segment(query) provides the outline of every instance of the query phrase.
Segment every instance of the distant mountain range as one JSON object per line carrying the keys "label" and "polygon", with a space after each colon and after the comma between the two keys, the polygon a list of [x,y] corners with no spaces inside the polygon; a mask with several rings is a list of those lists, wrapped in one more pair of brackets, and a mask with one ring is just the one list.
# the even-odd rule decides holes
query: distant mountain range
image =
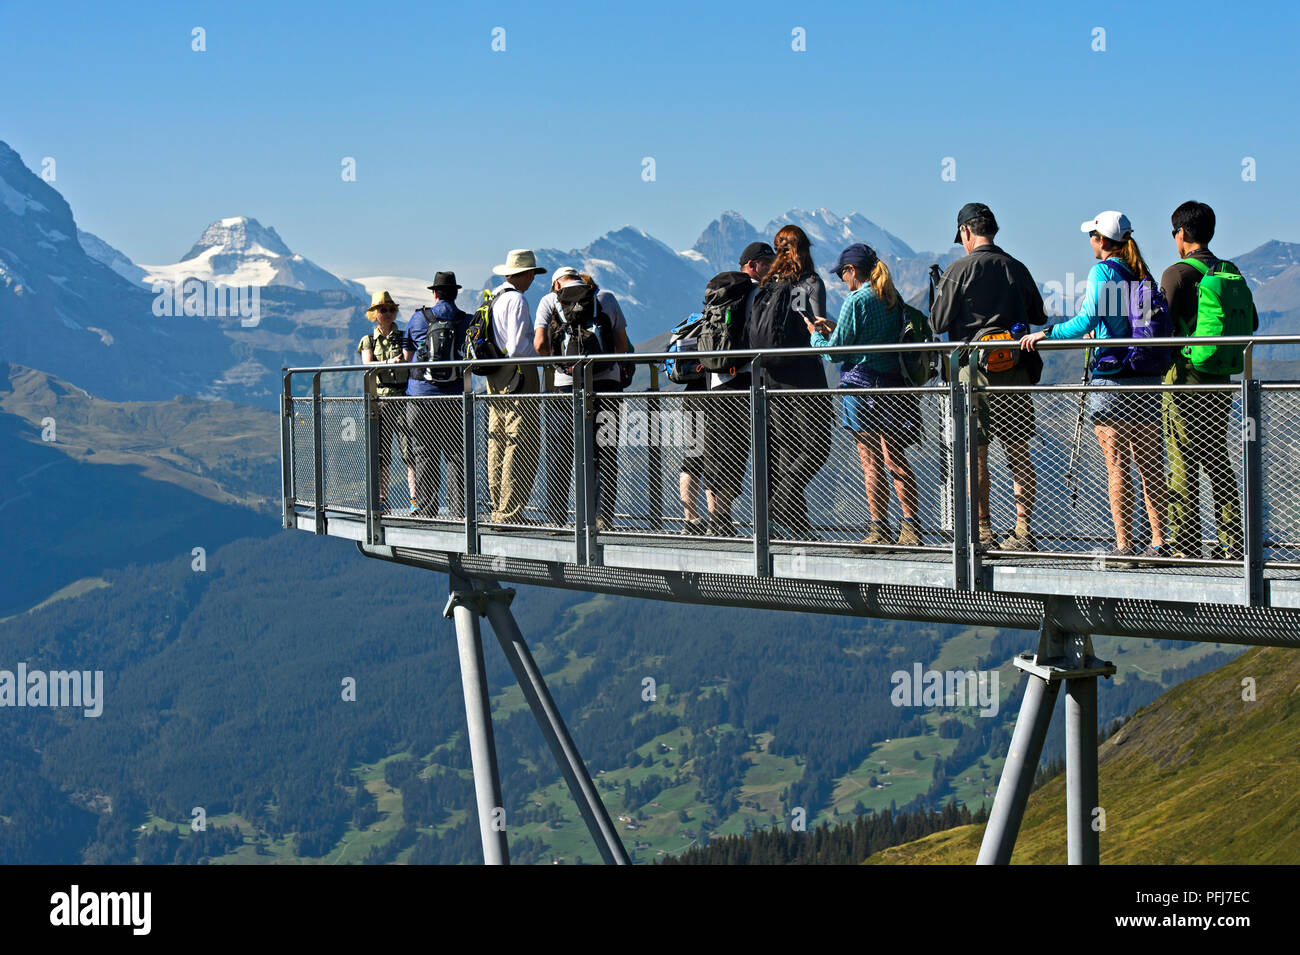
{"label": "distant mountain range", "polygon": [[[112,400],[161,400],[180,394],[275,406],[279,392],[281,367],[354,362],[357,342],[369,326],[363,314],[372,292],[386,287],[408,311],[431,302],[428,277],[374,276],[355,279],[336,276],[291,249],[275,230],[248,216],[223,217],[207,226],[192,247],[174,264],[140,265],[102,239],[77,228],[71,208],[56,190],[28,169],[14,151],[0,141],[0,324],[5,330],[4,360],[54,373]],[[716,272],[736,268],[741,250],[754,239],[770,240],[783,225],[798,224],[813,241],[813,257],[828,288],[828,313],[837,315],[845,288],[826,271],[842,248],[856,241],[871,244],[891,266],[899,290],[911,302],[925,306],[928,265],[953,261],[960,251],[919,252],[857,212],[843,217],[823,208],[812,211],[794,209],[756,229],[738,213],[728,210],[707,225],[691,248],[680,251],[629,225],[604,234],[581,249],[537,248],[538,261],[551,271],[568,264],[585,271],[618,297],[628,319],[630,339],[643,351],[658,347],[674,323],[700,307],[704,283]],[[1272,241],[1233,259],[1252,282],[1264,332],[1294,331],[1300,318],[1300,244]],[[186,290],[199,294],[219,286],[257,291],[257,318],[196,307],[186,313]],[[461,307],[472,310],[480,289],[500,282],[489,274],[478,284],[462,275]],[[550,284],[542,280],[527,293],[534,308]],[[1277,360],[1300,357],[1297,353],[1260,356]]]}

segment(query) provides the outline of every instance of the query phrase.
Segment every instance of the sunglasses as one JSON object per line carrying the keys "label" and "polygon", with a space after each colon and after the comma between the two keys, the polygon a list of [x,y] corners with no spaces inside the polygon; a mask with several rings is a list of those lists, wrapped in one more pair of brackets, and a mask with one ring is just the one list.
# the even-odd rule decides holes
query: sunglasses
{"label": "sunglasses", "polygon": [[398,312],[398,308],[390,306],[382,306],[375,309],[375,311],[385,314],[390,314]]}
{"label": "sunglasses", "polygon": [[1176,237],[1181,230],[1182,232],[1182,227],[1178,227],[1171,230],[1171,237]]}

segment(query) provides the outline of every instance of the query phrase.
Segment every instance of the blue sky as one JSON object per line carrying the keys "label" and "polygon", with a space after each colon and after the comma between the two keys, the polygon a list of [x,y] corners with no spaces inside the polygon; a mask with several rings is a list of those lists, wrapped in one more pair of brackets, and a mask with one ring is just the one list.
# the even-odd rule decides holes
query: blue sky
{"label": "blue sky", "polygon": [[[946,249],[957,207],[971,199],[989,202],[1002,224],[1001,242],[1047,282],[1091,264],[1078,223],[1104,208],[1123,209],[1153,266],[1172,260],[1167,215],[1184,198],[1208,200],[1219,212],[1218,252],[1235,255],[1273,237],[1297,242],[1297,10],[1293,6],[1183,2],[1116,5],[975,3],[524,4],[141,3],[123,10],[96,3],[0,4],[0,134],[34,169],[49,155],[79,223],[143,263],[175,262],[215,218],[245,213],[275,227],[291,247],[340,275],[426,275],[450,266],[475,279],[514,246],[574,248],[615,227],[631,223],[682,249],[723,209],[736,209],[757,225],[794,206],[862,213],[918,249]],[[192,28],[206,30],[206,53],[191,50]],[[943,157],[955,158],[956,182],[941,181]],[[356,182],[341,179],[343,157],[356,158]],[[1242,160],[1256,159],[1257,181],[1242,181]],[[655,182],[642,180],[643,157],[655,158]],[[505,28],[505,52],[492,51],[493,28]],[[1095,27],[1106,30],[1104,53],[1092,50]],[[806,51],[792,50],[794,28],[805,30]]]}

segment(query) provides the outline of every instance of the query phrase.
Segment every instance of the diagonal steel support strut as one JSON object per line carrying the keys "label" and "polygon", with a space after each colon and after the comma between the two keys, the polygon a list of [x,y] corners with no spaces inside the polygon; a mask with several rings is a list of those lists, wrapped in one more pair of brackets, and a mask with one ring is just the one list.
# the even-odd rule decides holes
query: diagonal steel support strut
{"label": "diagonal steel support strut", "polygon": [[604,861],[608,864],[629,865],[631,861],[622,843],[540,671],[510,609],[515,592],[512,588],[501,588],[493,581],[486,589],[479,591],[480,601],[537,722],[560,768],[574,800]]}

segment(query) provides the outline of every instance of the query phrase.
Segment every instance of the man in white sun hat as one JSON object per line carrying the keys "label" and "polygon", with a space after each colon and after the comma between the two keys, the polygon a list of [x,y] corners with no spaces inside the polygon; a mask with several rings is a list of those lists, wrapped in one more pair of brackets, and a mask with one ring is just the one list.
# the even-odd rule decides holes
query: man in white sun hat
{"label": "man in white sun hat", "polygon": [[[493,523],[526,524],[525,512],[537,474],[541,442],[539,401],[530,397],[489,401],[488,446],[488,479]],[[518,249],[509,251],[505,263],[494,267],[493,272],[506,280],[492,291],[492,324],[495,341],[504,355],[511,357],[535,357],[531,311],[523,293],[531,286],[536,275],[545,273],[548,269],[538,266],[533,250]],[[488,394],[534,395],[540,392],[538,370],[535,365],[519,365],[502,374],[487,377]]]}

